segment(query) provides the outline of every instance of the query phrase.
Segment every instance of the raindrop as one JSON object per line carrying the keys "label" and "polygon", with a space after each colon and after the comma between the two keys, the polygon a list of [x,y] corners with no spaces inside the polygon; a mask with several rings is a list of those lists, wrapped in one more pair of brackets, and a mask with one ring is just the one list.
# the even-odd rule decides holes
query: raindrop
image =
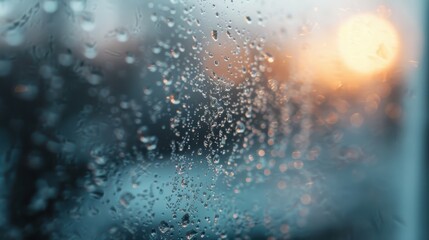
{"label": "raindrop", "polygon": [[12,10],[12,6],[11,1],[1,0],[0,3],[0,17],[8,15],[11,11]]}
{"label": "raindrop", "polygon": [[106,164],[107,160],[106,157],[102,157],[103,156],[99,157],[96,157],[94,161],[95,161],[95,163],[99,164],[97,165],[102,165]]}
{"label": "raindrop", "polygon": [[96,73],[92,73],[88,75],[87,80],[91,85],[98,85],[102,80],[102,76],[100,74]]}
{"label": "raindrop", "polygon": [[214,41],[217,41],[218,39],[218,31],[216,30],[212,30],[211,35]]}
{"label": "raindrop", "polygon": [[158,19],[157,15],[155,14],[157,13],[153,13],[150,18],[152,22],[156,22]]}
{"label": "raindrop", "polygon": [[157,148],[158,138],[155,136],[150,136],[152,137],[148,137],[148,139],[145,143],[145,148],[146,146],[147,150],[151,151],[156,149]]}
{"label": "raindrop", "polygon": [[163,80],[163,84],[166,86],[170,86],[171,85],[173,81],[170,79],[164,78]]}
{"label": "raindrop", "polygon": [[214,164],[218,164],[220,161],[220,156],[217,154],[213,156],[213,162]]}
{"label": "raindrop", "polygon": [[98,54],[96,49],[95,44],[87,44],[86,46],[85,44],[84,55],[85,57],[89,59],[94,59],[97,55]]}
{"label": "raindrop", "polygon": [[70,8],[75,12],[80,12],[84,10],[85,6],[85,0],[72,0],[68,3],[70,4]]}
{"label": "raindrop", "polygon": [[97,200],[101,199],[104,195],[104,192],[100,189],[96,189],[92,191],[91,190],[90,195],[91,197]]}
{"label": "raindrop", "polygon": [[273,63],[274,62],[274,58],[270,53],[266,53],[264,54],[266,59],[269,63]]}
{"label": "raindrop", "polygon": [[202,148],[199,148],[197,151],[197,155],[201,156],[202,154]]}
{"label": "raindrop", "polygon": [[128,193],[123,194],[120,199],[120,204],[125,207],[128,207],[131,202],[131,201],[135,199],[135,196],[132,194],[128,192]]}
{"label": "raindrop", "polygon": [[226,31],[228,38],[232,38],[232,36],[230,32],[231,31],[226,30],[228,31]]}
{"label": "raindrop", "polygon": [[159,47],[154,47],[152,50],[153,53],[155,54],[159,54],[161,52],[161,48]]}
{"label": "raindrop", "polygon": [[148,66],[148,70],[151,72],[156,72],[158,68],[157,67],[155,64],[151,64]]}
{"label": "raindrop", "polygon": [[163,221],[161,221],[158,228],[159,228],[159,231],[164,234],[165,233],[169,231],[170,229],[170,227],[167,222]]}
{"label": "raindrop", "polygon": [[81,24],[81,28],[85,31],[90,32],[95,29],[95,23],[93,15],[89,12],[84,12],[86,13],[82,14]]}
{"label": "raindrop", "polygon": [[197,233],[199,233],[194,230],[191,230],[187,232],[186,235],[186,239],[189,240],[193,239],[196,235]]}
{"label": "raindrop", "polygon": [[43,3],[43,10],[48,13],[53,13],[57,11],[58,7],[58,1],[56,0],[45,0]]}
{"label": "raindrop", "polygon": [[67,51],[67,52],[59,54],[58,59],[59,63],[63,66],[68,66],[72,65],[73,61],[73,57],[70,51]]}
{"label": "raindrop", "polygon": [[227,121],[228,123],[232,123],[233,121],[233,116],[229,113],[227,113]]}
{"label": "raindrop", "polygon": [[171,18],[167,18],[167,26],[171,28],[174,27],[175,23],[173,19]]}
{"label": "raindrop", "polygon": [[245,130],[245,124],[243,122],[239,121],[238,121],[236,125],[236,132],[239,133],[243,133]]}
{"label": "raindrop", "polygon": [[116,38],[118,42],[127,42],[129,38],[127,31],[124,29],[120,29],[116,31]]}
{"label": "raindrop", "polygon": [[157,148],[158,138],[155,136],[149,134],[149,128],[146,126],[141,126],[137,131],[138,137],[139,135],[139,140],[142,142],[149,151],[154,150]]}
{"label": "raindrop", "polygon": [[8,45],[13,46],[17,46],[21,45],[24,41],[24,37],[23,32],[17,29],[9,29],[5,34],[4,39]]}
{"label": "raindrop", "polygon": [[169,98],[170,98],[170,102],[175,105],[180,104],[180,99],[178,94],[177,93],[175,94],[171,94]]}
{"label": "raindrop", "polygon": [[248,24],[251,24],[252,20],[251,20],[250,16],[246,16],[245,19]]}
{"label": "raindrop", "polygon": [[135,58],[133,54],[130,53],[129,52],[125,58],[125,62],[129,64],[131,64],[135,63]]}
{"label": "raindrop", "polygon": [[188,213],[186,213],[181,219],[181,226],[184,227],[184,228],[188,226],[190,222],[190,217]]}

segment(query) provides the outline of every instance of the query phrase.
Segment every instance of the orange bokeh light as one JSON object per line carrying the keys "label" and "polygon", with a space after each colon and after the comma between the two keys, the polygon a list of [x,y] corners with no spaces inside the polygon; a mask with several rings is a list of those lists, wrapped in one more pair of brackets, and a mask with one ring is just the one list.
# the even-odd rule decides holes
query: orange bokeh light
{"label": "orange bokeh light", "polygon": [[298,71],[305,74],[310,81],[321,88],[335,89],[345,86],[349,88],[353,88],[366,85],[377,76],[389,72],[397,61],[399,53],[400,41],[395,28],[387,20],[372,14],[359,14],[351,17],[341,24],[335,32],[328,31],[321,34],[310,40],[307,48],[299,51]]}
{"label": "orange bokeh light", "polygon": [[399,47],[399,40],[397,32],[391,23],[382,18],[372,14],[360,14],[351,17],[344,22],[340,27],[338,31],[337,41],[337,45],[340,58],[348,69],[357,73],[366,75],[376,73],[390,68],[397,58]]}

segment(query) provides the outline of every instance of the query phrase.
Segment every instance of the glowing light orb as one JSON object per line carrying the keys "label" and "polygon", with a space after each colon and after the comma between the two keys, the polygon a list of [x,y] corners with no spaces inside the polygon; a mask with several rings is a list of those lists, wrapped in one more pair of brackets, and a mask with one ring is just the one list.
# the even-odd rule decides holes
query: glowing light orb
{"label": "glowing light orb", "polygon": [[384,19],[375,15],[369,14],[360,14],[349,18],[349,19],[340,26],[338,34],[338,44],[339,56],[346,67],[355,72],[361,74],[373,74],[388,69],[395,61],[399,51],[399,40],[398,35],[393,25]]}

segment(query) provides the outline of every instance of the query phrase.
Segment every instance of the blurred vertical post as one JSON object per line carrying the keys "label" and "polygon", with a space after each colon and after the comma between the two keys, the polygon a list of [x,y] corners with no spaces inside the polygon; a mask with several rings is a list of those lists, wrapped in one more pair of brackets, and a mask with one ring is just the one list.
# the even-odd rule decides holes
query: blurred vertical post
{"label": "blurred vertical post", "polygon": [[[420,221],[421,232],[422,236],[429,236],[429,229],[426,227],[429,223],[429,208],[428,204],[424,204],[429,200],[429,160],[429,148],[425,147],[429,142],[429,119],[427,114],[425,114],[424,119],[424,128],[422,132],[426,133],[425,134],[425,138],[423,140],[423,146],[425,151],[423,158],[424,165],[422,187],[422,193],[419,199],[422,210],[420,217]],[[424,31],[425,43],[428,38],[429,31],[427,31],[428,24],[429,18],[429,4],[425,0],[422,8],[424,17],[422,18]],[[429,102],[429,85],[426,81],[429,75],[429,71],[427,67],[426,67],[421,70],[423,75],[422,79],[424,86],[421,88],[425,90],[423,102],[425,103]],[[429,64],[427,57],[429,52],[429,48],[425,45],[424,47],[423,62],[422,66],[426,66]],[[424,112],[427,113],[428,104],[423,104]]]}
{"label": "blurred vertical post", "polygon": [[[424,135],[427,133],[426,114],[427,108],[426,101],[426,90],[427,84],[425,79],[427,62],[426,54],[422,54],[418,70],[413,71],[406,76],[409,95],[404,98],[404,120],[403,153],[400,160],[400,166],[398,173],[398,179],[400,179],[401,187],[400,195],[402,199],[402,210],[401,215],[404,223],[401,232],[397,238],[401,240],[425,239],[426,231],[425,227],[426,217],[422,209],[427,209],[423,200],[426,194],[425,183],[426,177],[425,170],[428,164],[425,158],[426,144],[427,137]],[[424,32],[421,35],[426,37],[426,9],[427,5],[426,1],[413,0],[408,2],[411,11],[410,14],[416,17],[415,21],[420,24],[419,30]],[[423,49],[420,51],[426,53],[425,41],[423,41]],[[403,173],[403,177],[399,176]]]}

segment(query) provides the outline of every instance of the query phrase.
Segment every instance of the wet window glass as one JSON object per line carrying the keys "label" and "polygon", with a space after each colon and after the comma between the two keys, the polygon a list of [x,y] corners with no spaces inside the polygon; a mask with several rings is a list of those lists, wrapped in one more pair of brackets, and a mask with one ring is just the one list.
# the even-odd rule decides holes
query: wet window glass
{"label": "wet window glass", "polygon": [[426,1],[314,0],[152,0],[0,0],[0,239],[264,239],[424,239],[425,179],[428,170],[424,155],[426,134],[425,29]]}

